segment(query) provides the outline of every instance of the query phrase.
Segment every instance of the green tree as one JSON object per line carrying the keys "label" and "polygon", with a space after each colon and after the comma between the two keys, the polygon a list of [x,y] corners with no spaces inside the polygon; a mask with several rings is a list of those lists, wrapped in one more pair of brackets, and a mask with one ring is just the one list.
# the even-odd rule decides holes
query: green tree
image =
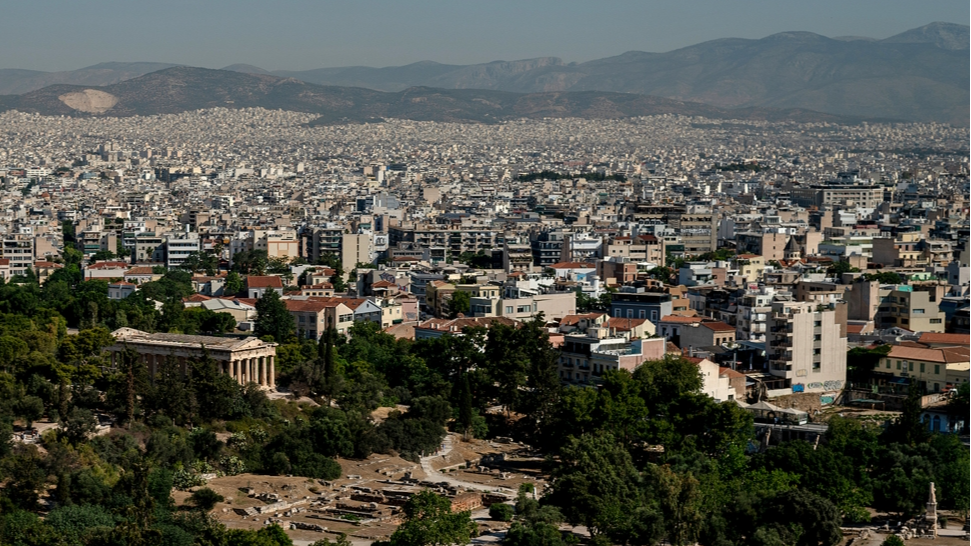
{"label": "green tree", "polygon": [[89,435],[94,433],[97,426],[97,422],[92,412],[88,409],[74,406],[66,416],[62,416],[60,423],[60,435],[64,438],[71,444],[77,446],[86,440]]}
{"label": "green tree", "polygon": [[838,277],[845,273],[852,272],[859,272],[861,269],[851,266],[847,261],[840,261],[836,262],[827,269],[827,273],[829,276]]}
{"label": "green tree", "polygon": [[239,273],[234,270],[227,273],[224,289],[224,293],[227,295],[233,295],[240,294],[243,290],[244,285],[243,280]]}
{"label": "green tree", "polygon": [[490,506],[489,513],[490,518],[497,521],[503,521],[507,522],[512,520],[514,513],[514,508],[510,505],[503,503],[497,503]]}
{"label": "green tree", "polygon": [[875,281],[881,284],[891,284],[895,285],[904,283],[905,279],[899,274],[895,272],[886,272],[883,271],[875,273],[866,273],[860,277],[867,281]]}
{"label": "green tree", "polygon": [[86,535],[89,530],[97,528],[109,529],[115,526],[115,520],[111,513],[102,506],[95,504],[86,504],[84,505],[72,505],[60,506],[49,512],[44,521],[58,536],[62,537],[66,544],[80,546],[86,543]]}
{"label": "green tree", "polygon": [[43,461],[36,447],[32,445],[16,448],[13,453],[0,462],[0,467],[8,481],[2,491],[2,495],[20,509],[29,510],[35,510],[41,494],[45,486],[47,475]]}
{"label": "green tree", "polygon": [[565,537],[559,530],[559,526],[564,520],[562,513],[555,507],[547,504],[542,505],[532,497],[534,489],[532,483],[525,483],[520,485],[515,506],[515,520],[508,531],[503,544],[510,546],[564,546],[578,543],[576,536],[571,533]]}
{"label": "green tree", "polygon": [[653,467],[652,477],[655,484],[654,490],[659,498],[661,511],[663,515],[665,532],[669,542],[675,546],[681,546],[695,541],[700,530],[702,522],[702,514],[700,508],[700,492],[698,488],[698,481],[689,474],[685,475],[680,475],[672,471],[667,467]]}
{"label": "green tree", "polygon": [[471,308],[471,297],[470,293],[463,291],[456,291],[452,294],[448,304],[449,314],[452,318],[456,318],[460,314],[465,316],[469,315]]}
{"label": "green tree", "polygon": [[14,411],[25,421],[25,425],[28,429],[32,427],[33,423],[42,417],[44,412],[44,403],[42,399],[36,396],[25,396],[16,402]]}
{"label": "green tree", "polygon": [[265,275],[268,264],[267,252],[264,250],[253,250],[239,252],[232,256],[232,269],[242,275],[255,275],[260,276]]}
{"label": "green tree", "polygon": [[390,546],[443,546],[457,544],[467,544],[474,535],[477,528],[470,517],[470,512],[453,513],[451,509],[451,501],[430,491],[425,490],[412,497],[403,507],[404,522],[390,537]]}
{"label": "green tree", "polygon": [[592,435],[585,434],[579,438],[571,438],[559,453],[560,463],[552,473],[550,485],[551,489],[546,498],[554,505],[560,508],[568,521],[575,525],[586,525],[594,538],[602,536],[621,542],[628,542],[637,527],[633,507],[648,508],[653,501],[644,495],[643,479],[640,473],[634,466],[629,454],[611,434]]}
{"label": "green tree", "polygon": [[207,486],[193,492],[187,500],[198,509],[204,512],[208,512],[212,510],[216,504],[223,501],[224,497]]}
{"label": "green tree", "polygon": [[13,546],[39,546],[51,544],[58,544],[61,538],[35,514],[12,506],[10,511],[0,515],[0,543]]}
{"label": "green tree", "polygon": [[257,317],[254,329],[254,333],[259,337],[272,336],[273,340],[280,343],[284,343],[293,335],[295,328],[294,320],[287,309],[286,305],[276,290],[268,289],[263,294],[256,302]]}
{"label": "green tree", "polygon": [[292,546],[292,541],[281,527],[274,522],[273,524],[255,531],[239,529],[231,529],[226,532],[226,543],[235,546]]}
{"label": "green tree", "polygon": [[762,516],[761,536],[775,536],[784,544],[795,546],[835,546],[842,541],[841,521],[838,509],[830,501],[804,490],[798,489],[782,493],[766,504],[766,508]]}
{"label": "green tree", "polygon": [[883,358],[889,353],[892,347],[889,343],[872,349],[864,347],[854,347],[847,352],[847,376],[851,381],[862,382],[869,380],[870,374]]}
{"label": "green tree", "polygon": [[462,378],[460,399],[459,402],[459,413],[457,423],[460,431],[467,435],[471,431],[475,415],[472,405],[472,397],[471,388],[469,382],[468,374],[463,374]]}
{"label": "green tree", "polygon": [[99,250],[90,256],[90,260],[93,262],[112,260],[117,256],[111,251],[109,250]]}
{"label": "green tree", "polygon": [[917,384],[913,382],[908,391],[908,395],[903,404],[902,412],[890,425],[885,432],[888,438],[899,443],[912,446],[925,442],[929,436],[927,425],[923,423],[921,417],[923,412],[922,401],[923,394]]}
{"label": "green tree", "polygon": [[899,536],[895,534],[891,534],[882,542],[881,546],[904,546],[904,542]]}

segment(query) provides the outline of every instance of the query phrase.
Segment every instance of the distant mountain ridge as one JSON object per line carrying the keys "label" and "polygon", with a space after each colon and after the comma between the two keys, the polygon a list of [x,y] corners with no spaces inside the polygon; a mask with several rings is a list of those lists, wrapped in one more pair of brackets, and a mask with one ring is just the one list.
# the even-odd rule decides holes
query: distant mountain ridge
{"label": "distant mountain ridge", "polygon": [[[555,57],[465,65],[451,65],[425,61],[398,67],[375,68],[355,66],[298,71],[270,70],[243,64],[227,66],[224,70],[289,78],[326,86],[359,87],[395,93],[416,87],[493,90],[528,94],[597,91],[657,96],[685,102],[698,102],[722,108],[772,108],[809,110],[853,117],[945,122],[965,126],[969,124],[969,77],[969,26],[946,23],[933,23],[881,40],[859,37],[829,38],[809,32],[784,32],[756,40],[733,38],[715,40],[664,53],[633,52],[582,63],[566,63]],[[0,94],[21,94],[50,84],[107,85],[173,66],[160,63],[105,63],[73,72],[47,73],[19,70],[0,70]]]}
{"label": "distant mountain ridge", "polygon": [[167,63],[141,62],[123,63],[119,62],[105,62],[73,71],[51,72],[15,69],[0,69],[0,95],[21,94],[56,84],[98,86],[107,85],[137,77],[146,74],[178,65]]}
{"label": "distant mountain ridge", "polygon": [[660,114],[678,114],[733,119],[851,122],[857,120],[810,111],[752,108],[729,110],[703,104],[628,93],[592,91],[525,94],[491,90],[471,89],[450,90],[416,86],[399,92],[383,92],[359,87],[321,86],[291,78],[189,67],[173,67],[110,85],[98,87],[55,85],[20,95],[0,96],[0,110],[14,109],[48,115],[96,115],[121,116],[167,114],[214,107],[259,107],[312,113],[320,115],[312,124],[378,121],[389,118],[429,121],[471,122],[487,123],[520,118],[569,117],[604,119]]}

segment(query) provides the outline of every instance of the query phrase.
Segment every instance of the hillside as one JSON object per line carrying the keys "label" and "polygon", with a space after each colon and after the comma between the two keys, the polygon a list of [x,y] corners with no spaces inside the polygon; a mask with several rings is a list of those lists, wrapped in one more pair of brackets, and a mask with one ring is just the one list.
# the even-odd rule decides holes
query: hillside
{"label": "hillside", "polygon": [[273,73],[323,85],[351,85],[396,92],[415,85],[452,89],[486,89],[528,93],[579,91],[604,91],[645,94],[730,108],[741,107],[799,108],[844,115],[969,124],[969,39],[968,26],[934,23],[883,40],[830,38],[807,32],[785,32],[757,40],[731,38],[710,41],[665,53],[628,52],[618,56],[576,64],[566,64],[555,57],[465,66],[418,63],[401,67],[377,68],[356,67],[323,69],[299,72],[281,71]]}
{"label": "hillside", "polygon": [[22,94],[52,85],[62,84],[69,85],[96,86],[109,85],[177,65],[166,63],[142,62],[127,63],[113,62],[107,62],[71,71],[49,72],[15,69],[0,69],[0,95]]}
{"label": "hillside", "polygon": [[[224,71],[280,77],[323,86],[355,87],[395,93],[415,88],[472,89],[532,94],[589,91],[638,94],[706,104],[721,108],[774,108],[808,110],[852,117],[946,122],[966,127],[971,116],[969,26],[935,22],[882,40],[856,36],[831,38],[807,32],[784,32],[756,40],[733,38],[714,40],[663,53],[632,52],[582,63],[566,63],[555,57],[465,65],[453,65],[424,61],[403,66],[379,68],[356,66],[297,71],[280,70],[272,71],[246,64],[225,66]],[[15,69],[0,70],[0,95],[24,94],[53,85],[108,86],[176,65],[162,63],[104,63],[74,71],[52,73]],[[296,101],[313,103],[330,100],[318,95]],[[191,100],[220,102],[216,91],[207,100],[197,94]],[[284,90],[260,100],[283,100]],[[246,96],[225,100],[247,101]]]}
{"label": "hillside", "polygon": [[99,115],[122,116],[163,114],[215,107],[243,108],[258,107],[315,113],[322,115],[315,123],[359,122],[391,117],[395,118],[431,121],[490,122],[513,118],[570,117],[600,119],[671,113],[719,118],[812,121],[856,121],[811,111],[752,108],[732,110],[696,103],[635,94],[592,91],[521,94],[502,91],[470,89],[448,90],[416,86],[393,94],[356,87],[320,86],[290,78],[188,67],[173,67],[107,86],[95,87],[55,85],[21,95],[0,97],[0,108],[54,115]]}

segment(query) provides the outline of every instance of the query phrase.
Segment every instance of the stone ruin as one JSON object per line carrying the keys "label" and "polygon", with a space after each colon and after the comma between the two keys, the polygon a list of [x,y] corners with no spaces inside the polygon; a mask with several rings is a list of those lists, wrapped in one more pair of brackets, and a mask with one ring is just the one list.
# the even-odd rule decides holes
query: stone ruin
{"label": "stone ruin", "polygon": [[[902,524],[898,524],[898,528],[892,532],[904,540],[908,540],[916,538],[937,538],[939,530],[935,483],[931,482],[929,486],[929,494],[924,515],[916,517]],[[880,528],[883,532],[891,532],[889,523]]]}

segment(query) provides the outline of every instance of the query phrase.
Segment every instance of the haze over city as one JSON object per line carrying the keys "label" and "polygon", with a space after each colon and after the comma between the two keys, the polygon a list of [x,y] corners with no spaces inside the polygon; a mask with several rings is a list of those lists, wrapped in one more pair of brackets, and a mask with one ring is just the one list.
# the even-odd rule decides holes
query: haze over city
{"label": "haze over city", "polygon": [[734,37],[756,39],[780,32],[805,31],[831,37],[854,36],[880,39],[935,21],[967,25],[971,15],[967,1],[951,0],[928,2],[866,0],[850,2],[831,0],[786,3],[758,0],[723,2],[717,0],[640,2],[633,0],[601,3],[544,0],[527,2],[450,2],[441,0],[414,2],[336,2],[301,0],[281,4],[258,1],[171,1],[134,4],[120,0],[97,0],[83,3],[55,0],[44,2],[15,2],[4,7],[5,20],[25,22],[5,29],[5,46],[0,53],[0,67],[50,71],[70,70],[108,61],[171,63],[216,68],[243,62],[272,70],[300,70],[345,66],[393,66],[428,60],[448,64],[467,64],[555,56],[570,62],[581,62],[631,51],[665,52],[709,40]]}

